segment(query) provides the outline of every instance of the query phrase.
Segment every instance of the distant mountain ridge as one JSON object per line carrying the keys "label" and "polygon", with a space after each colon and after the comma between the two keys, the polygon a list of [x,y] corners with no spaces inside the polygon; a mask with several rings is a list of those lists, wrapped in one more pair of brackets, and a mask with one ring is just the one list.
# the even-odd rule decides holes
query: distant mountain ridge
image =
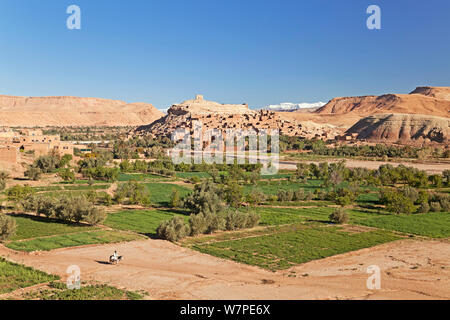
{"label": "distant mountain ridge", "polygon": [[315,113],[322,114],[346,114],[353,113],[364,116],[382,113],[420,114],[433,116],[450,117],[450,87],[418,87],[409,94],[387,94],[379,96],[340,97],[332,99],[324,106],[318,109]]}
{"label": "distant mountain ridge", "polygon": [[136,126],[152,122],[162,117],[164,114],[152,105],[147,103],[126,103],[122,101],[97,98],[86,98],[67,96],[39,97],[20,97],[16,96],[0,95],[0,126],[114,126]]}
{"label": "distant mountain ridge", "polygon": [[308,103],[296,103],[284,102],[286,103],[282,103],[274,105],[268,105],[261,109],[265,109],[273,111],[295,111],[301,109],[312,109],[321,107],[325,105],[327,103],[322,102]]}

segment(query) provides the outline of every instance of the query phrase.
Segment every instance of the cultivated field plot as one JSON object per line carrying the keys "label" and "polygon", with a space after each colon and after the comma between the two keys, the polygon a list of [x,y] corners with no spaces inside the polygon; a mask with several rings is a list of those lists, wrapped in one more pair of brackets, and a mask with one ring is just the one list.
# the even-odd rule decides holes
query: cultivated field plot
{"label": "cultivated field plot", "polygon": [[32,286],[37,284],[42,283],[53,281],[59,279],[59,277],[47,274],[43,272],[35,270],[31,268],[7,261],[0,257],[0,294],[11,292],[18,289]]}
{"label": "cultivated field plot", "polygon": [[167,207],[169,202],[170,196],[173,190],[178,190],[181,198],[192,191],[192,190],[182,186],[170,183],[145,183],[146,187],[150,190],[150,198],[152,203],[157,205]]}
{"label": "cultivated field plot", "polygon": [[156,236],[156,230],[162,221],[169,220],[175,216],[182,216],[187,220],[188,216],[179,214],[173,211],[152,209],[153,210],[125,210],[109,214],[104,224],[112,228],[122,230],[132,231],[152,237]]}
{"label": "cultivated field plot", "polygon": [[227,258],[235,261],[257,266],[272,270],[286,269],[292,266],[313,260],[360,249],[370,247],[401,238],[390,232],[382,230],[357,232],[349,231],[339,227],[326,227],[303,225],[301,226],[292,226],[286,229],[278,229],[271,235],[257,236],[253,237],[249,236],[244,238],[234,240],[215,242],[201,245],[197,244],[192,247],[198,250],[222,258]]}
{"label": "cultivated field plot", "polygon": [[[0,257],[0,300],[4,299],[37,300],[140,300],[148,293],[129,291],[102,284],[98,284],[82,283],[80,290],[74,290],[68,289],[66,283],[59,282],[59,276],[53,275],[25,266],[7,261]],[[27,288],[24,292],[15,290]]]}

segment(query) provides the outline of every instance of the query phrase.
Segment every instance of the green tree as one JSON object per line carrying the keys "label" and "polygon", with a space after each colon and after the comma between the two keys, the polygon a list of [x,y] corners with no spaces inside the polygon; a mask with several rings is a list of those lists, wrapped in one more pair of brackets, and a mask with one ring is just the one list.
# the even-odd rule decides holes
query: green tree
{"label": "green tree", "polygon": [[16,230],[16,224],[14,219],[2,213],[0,213],[0,241],[4,241],[15,234]]}

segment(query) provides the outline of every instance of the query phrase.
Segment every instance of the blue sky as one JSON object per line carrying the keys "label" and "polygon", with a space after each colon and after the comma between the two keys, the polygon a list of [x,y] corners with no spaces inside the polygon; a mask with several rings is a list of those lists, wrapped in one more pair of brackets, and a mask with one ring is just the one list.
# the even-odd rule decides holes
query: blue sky
{"label": "blue sky", "polygon": [[[358,0],[225,0],[131,0],[127,1],[111,0],[1,0],[0,7],[0,94],[31,96],[66,95],[120,99],[129,102],[149,102],[160,108],[166,108],[173,103],[192,98],[197,93],[204,94],[205,98],[225,103],[249,103],[253,108],[283,102],[303,102],[326,101],[336,96],[379,94],[391,92],[406,93],[421,85],[450,86],[450,0],[413,1],[409,0],[370,1]],[[380,5],[382,14],[382,30],[368,30],[366,26],[366,8],[371,4]],[[80,6],[82,14],[82,30],[68,30],[66,26],[66,8],[73,3]]]}

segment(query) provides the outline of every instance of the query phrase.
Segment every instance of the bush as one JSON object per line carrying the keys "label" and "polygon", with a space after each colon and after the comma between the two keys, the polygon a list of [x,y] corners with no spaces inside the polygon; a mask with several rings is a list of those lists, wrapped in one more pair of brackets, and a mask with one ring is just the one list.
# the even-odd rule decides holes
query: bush
{"label": "bush", "polygon": [[178,241],[186,237],[189,233],[189,226],[187,225],[182,217],[174,217],[170,220],[162,222],[160,226],[157,229],[157,234],[159,238],[174,242]]}
{"label": "bush", "polygon": [[60,169],[58,173],[59,177],[65,181],[70,181],[74,182],[75,180],[75,175],[73,171],[68,168],[63,168],[65,169]]}
{"label": "bush", "polygon": [[140,184],[135,181],[129,181],[125,184],[120,184],[115,193],[114,200],[118,203],[125,203],[146,206],[150,206],[150,193],[144,184]]}
{"label": "bush", "polygon": [[431,202],[430,205],[430,210],[433,212],[438,212],[442,211],[442,208],[439,202]]}
{"label": "bush", "polygon": [[259,223],[260,217],[257,213],[248,213],[236,211],[229,211],[225,216],[225,229],[229,231],[255,227]]}
{"label": "bush", "polygon": [[92,225],[96,225],[101,223],[105,220],[107,216],[106,211],[102,208],[94,207],[90,207],[84,219],[88,224]]}
{"label": "bush", "polygon": [[252,189],[252,191],[246,196],[246,200],[249,204],[254,205],[260,204],[264,202],[266,199],[266,197],[264,193],[257,189]]}
{"label": "bush", "polygon": [[4,241],[15,234],[16,230],[16,224],[13,218],[10,217],[2,213],[0,213],[0,241]]}
{"label": "bush", "polygon": [[294,193],[293,191],[285,190],[279,190],[278,193],[278,201],[283,202],[285,202],[292,201],[294,197]]}
{"label": "bush", "polygon": [[8,200],[11,201],[19,201],[25,198],[31,194],[33,193],[33,189],[30,186],[26,185],[23,186],[17,185],[6,190],[6,195]]}
{"label": "bush", "polygon": [[430,210],[430,205],[426,202],[422,203],[421,203],[418,209],[418,212],[421,213],[428,213]]}
{"label": "bush", "polygon": [[179,192],[176,188],[172,189],[172,193],[171,194],[169,203],[172,208],[176,208],[179,207],[180,203],[181,203],[180,198]]}
{"label": "bush", "polygon": [[247,219],[246,214],[243,213],[238,211],[229,211],[225,216],[225,229],[229,231],[241,229],[245,228]]}
{"label": "bush", "polygon": [[348,222],[349,220],[349,216],[346,210],[342,208],[337,208],[329,217],[330,221],[337,224],[343,224]]}
{"label": "bush", "polygon": [[203,213],[198,213],[200,214],[193,214],[191,215],[189,220],[190,230],[190,235],[192,236],[196,236],[200,234],[204,234],[208,228],[208,222],[206,218]]}
{"label": "bush", "polygon": [[3,191],[5,189],[6,185],[6,180],[8,179],[9,175],[9,174],[3,171],[0,171],[0,191]]}
{"label": "bush", "polygon": [[221,214],[203,213],[195,214],[190,216],[189,222],[190,228],[190,232],[191,236],[196,236],[200,234],[212,233],[216,231],[223,230],[225,226],[225,220]]}
{"label": "bush", "polygon": [[215,214],[220,212],[225,209],[224,201],[222,197],[222,192],[212,181],[208,180],[201,184],[195,185],[194,192],[190,194],[183,199],[182,206],[187,209],[191,211],[195,214],[201,213],[210,213]]}
{"label": "bush", "polygon": [[43,215],[49,218],[55,218],[64,221],[72,221],[77,222],[84,221],[92,225],[98,224],[104,221],[106,217],[106,213],[103,209],[95,207],[90,201],[83,196],[74,197],[64,196],[58,198],[30,195],[21,200],[19,204],[22,210],[30,212],[36,212],[38,216]]}
{"label": "bush", "polygon": [[306,197],[304,189],[299,189],[295,191],[293,197],[293,201],[302,201],[306,199]]}
{"label": "bush", "polygon": [[441,208],[442,206],[442,211],[446,212],[450,212],[450,200],[448,199],[441,199],[440,202]]}

